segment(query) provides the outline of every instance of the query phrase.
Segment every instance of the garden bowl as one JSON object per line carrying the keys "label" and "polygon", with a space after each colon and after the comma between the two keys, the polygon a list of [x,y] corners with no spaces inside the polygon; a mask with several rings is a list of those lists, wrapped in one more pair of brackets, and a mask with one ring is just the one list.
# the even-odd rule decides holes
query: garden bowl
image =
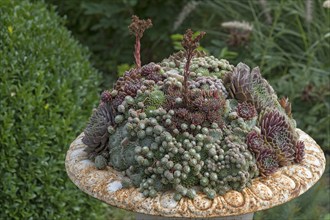
{"label": "garden bowl", "polygon": [[137,213],[137,219],[190,218],[196,218],[243,219],[251,219],[254,212],[272,208],[273,207],[287,202],[301,195],[313,186],[321,177],[325,169],[326,163],[324,153],[318,144],[307,134],[298,128],[299,140],[303,141],[305,145],[305,156],[303,160],[300,164],[295,164],[279,168],[276,172],[266,177],[259,177],[252,180],[252,185],[244,188],[241,192],[232,190],[221,196],[217,195],[213,200],[209,199],[202,193],[198,193],[195,199],[183,198],[179,201],[173,200],[173,191],[168,191],[164,193],[158,193],[155,198],[145,198],[137,188],[122,188],[121,181],[123,174],[108,166],[103,170],[98,170],[93,162],[87,159],[87,153],[83,150],[87,147],[81,142],[85,133],[80,134],[72,143],[67,153],[65,164],[68,175],[73,182],[79,189],[92,196],[112,206],[120,208]]}

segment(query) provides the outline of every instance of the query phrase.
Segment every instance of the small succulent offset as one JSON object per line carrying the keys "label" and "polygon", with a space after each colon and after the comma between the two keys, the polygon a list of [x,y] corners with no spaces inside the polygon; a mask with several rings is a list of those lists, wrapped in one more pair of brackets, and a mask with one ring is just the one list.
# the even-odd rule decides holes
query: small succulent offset
{"label": "small succulent offset", "polygon": [[194,198],[197,193],[205,193],[208,198],[213,199],[217,194],[222,195],[231,190],[241,190],[250,185],[253,178],[268,176],[283,166],[301,162],[304,157],[304,143],[298,140],[290,104],[286,98],[278,99],[273,89],[262,76],[258,68],[251,69],[241,62],[235,67],[225,60],[220,60],[196,50],[200,41],[206,33],[202,32],[194,38],[192,30],[187,30],[182,43],[184,50],[173,55],[159,63],[151,63],[141,66],[140,55],[140,40],[145,30],[152,25],[150,20],[144,21],[133,15],[130,31],[136,35],[135,54],[136,68],[132,69],[119,78],[111,91],[104,91],[101,95],[100,105],[93,113],[84,133],[83,142],[87,145],[86,151],[98,169],[114,169],[123,173],[122,186],[127,187],[138,187],[145,197],[155,197],[160,192],[170,190],[174,191],[174,199],[179,200],[183,197]]}

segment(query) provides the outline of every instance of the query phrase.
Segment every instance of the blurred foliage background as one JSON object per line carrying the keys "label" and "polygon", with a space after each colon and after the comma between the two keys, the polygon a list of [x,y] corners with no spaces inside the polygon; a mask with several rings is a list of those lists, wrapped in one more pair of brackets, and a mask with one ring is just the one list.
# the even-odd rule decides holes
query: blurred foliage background
{"label": "blurred foliage background", "polygon": [[0,0],[0,162],[0,219],[94,219],[107,217],[104,211],[104,205],[82,193],[69,180],[64,168],[65,153],[70,142],[79,134],[90,114],[92,106],[97,103],[101,75],[88,61],[89,55],[88,51],[72,38],[69,32],[63,25],[63,20],[56,14],[54,9],[49,8],[43,3],[34,3],[18,0]]}
{"label": "blurred foliage background", "polygon": [[[82,128],[89,115],[87,110],[95,106],[95,99],[82,100],[78,94],[86,89],[93,95],[101,89],[110,89],[117,77],[132,66],[134,60],[133,55],[134,39],[129,33],[127,27],[130,22],[131,15],[135,14],[142,18],[151,18],[154,26],[145,33],[142,39],[142,63],[157,62],[180,49],[179,41],[186,29],[191,28],[195,31],[206,30],[207,34],[201,42],[202,49],[215,57],[228,59],[233,65],[243,61],[252,67],[259,66],[264,77],[268,80],[280,97],[287,96],[292,103],[294,117],[297,121],[298,127],[310,134],[320,145],[326,153],[329,161],[330,145],[330,8],[323,7],[324,0],[208,0],[204,1],[198,0],[164,1],[156,0],[44,0],[18,1],[0,0],[1,14],[0,22],[3,22],[3,13],[8,15],[7,22],[1,26],[3,32],[8,35],[10,23],[18,22],[22,32],[31,30],[25,25],[30,23],[28,18],[21,15],[19,20],[13,20],[17,14],[8,10],[17,7],[26,7],[24,14],[40,17],[37,21],[42,26],[52,25],[54,19],[57,23],[49,29],[57,29],[61,32],[67,32],[60,25],[65,25],[72,35],[67,38],[74,38],[80,42],[79,50],[85,51],[81,45],[89,49],[91,56],[84,55],[84,60],[68,60],[79,66],[66,76],[60,73],[69,69],[65,67],[53,70],[54,74],[62,80],[77,77],[87,69],[92,69],[94,75],[102,74],[99,78],[84,82],[83,85],[70,84],[70,91],[75,93],[75,100],[65,100],[63,109],[71,105],[75,108],[76,114],[60,114],[70,122],[62,124],[51,122],[44,127],[52,126],[57,132],[57,140],[50,136],[32,143],[38,143],[35,149],[53,145],[63,144],[55,153],[47,148],[39,157],[44,158],[49,157],[58,162],[56,166],[61,174],[61,181],[52,187],[58,188],[64,185],[72,190],[63,192],[63,196],[69,193],[76,195],[71,200],[80,201],[75,207],[79,210],[74,213],[75,218],[86,218],[83,203],[89,208],[88,212],[101,219],[133,219],[132,213],[109,207],[105,208],[100,202],[88,202],[94,199],[87,199],[69,181],[64,172],[63,162],[66,146]],[[330,219],[330,187],[329,162],[327,168],[321,180],[309,191],[297,199],[272,209],[256,213],[254,219],[304,219],[308,220],[321,219]],[[7,64],[16,62],[15,57],[10,57],[6,64],[12,68],[1,72],[1,88],[8,84],[23,85],[24,80],[38,85],[42,83],[31,77],[25,78],[21,76],[2,78],[8,73],[14,70],[24,72],[25,66],[18,67]],[[30,99],[5,101],[11,93],[1,92],[1,109],[5,106],[9,107],[4,115],[22,108],[18,104],[29,107],[38,105]],[[11,217],[19,219],[27,211],[17,207],[26,195],[18,195],[19,199],[7,197],[18,192],[9,190],[1,194],[1,199],[6,200],[17,206]],[[19,145],[17,141],[7,139],[1,132],[1,156],[8,154],[2,149]],[[30,118],[33,124],[30,129],[37,138],[41,131],[37,129],[38,118]],[[38,62],[46,65],[45,60],[52,56],[55,47],[48,50]],[[76,56],[77,51],[65,50],[61,52],[64,58]],[[73,129],[65,137],[59,132],[59,127],[67,129],[70,125]],[[3,46],[4,35],[0,35],[1,39],[0,49],[2,53],[9,53],[6,48],[10,44]],[[10,132],[14,132],[16,139],[24,138],[20,130],[11,128]],[[9,116],[0,116],[1,130],[5,130],[3,126]],[[94,68],[78,65],[88,59]],[[37,33],[21,44],[30,45]],[[249,30],[242,28],[232,21],[244,22],[243,27],[249,26]],[[57,212],[59,208],[54,205],[50,205],[51,212]],[[44,191],[36,191],[36,197],[44,196]],[[60,38],[58,34],[54,33],[48,40]],[[29,119],[13,118],[12,123]],[[30,216],[43,216],[43,211],[35,215],[32,211]],[[47,13],[51,13],[51,20],[44,19]],[[68,216],[68,210],[63,209],[63,216]],[[21,173],[16,166],[12,172]],[[44,175],[38,175],[37,179],[45,179]],[[29,205],[39,203],[32,199]],[[86,93],[81,93],[82,97],[89,97]],[[31,114],[39,114],[33,108]],[[64,201],[59,196],[55,201]],[[76,41],[69,41],[72,45],[76,45]],[[7,180],[9,176],[5,175],[1,178]],[[41,165],[36,162],[35,169]],[[48,86],[48,81],[41,81]],[[56,61],[59,66],[62,61]],[[5,170],[10,165],[4,165]],[[24,175],[19,181],[24,181]],[[48,94],[48,90],[41,93]],[[70,205],[69,200],[64,203]]]}

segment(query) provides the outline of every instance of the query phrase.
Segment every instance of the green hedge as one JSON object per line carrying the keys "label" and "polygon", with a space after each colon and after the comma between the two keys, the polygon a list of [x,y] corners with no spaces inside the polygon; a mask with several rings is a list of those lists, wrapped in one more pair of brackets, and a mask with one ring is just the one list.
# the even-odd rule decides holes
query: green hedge
{"label": "green hedge", "polygon": [[64,163],[65,155],[70,143],[83,128],[91,112],[92,106],[96,104],[100,75],[88,62],[88,53],[72,38],[70,33],[63,27],[64,20],[58,17],[53,8],[48,9],[44,3],[32,3],[20,0],[0,0],[0,147],[0,200],[0,219],[99,219],[104,217],[104,208],[101,203],[79,191],[71,182],[66,174]]}

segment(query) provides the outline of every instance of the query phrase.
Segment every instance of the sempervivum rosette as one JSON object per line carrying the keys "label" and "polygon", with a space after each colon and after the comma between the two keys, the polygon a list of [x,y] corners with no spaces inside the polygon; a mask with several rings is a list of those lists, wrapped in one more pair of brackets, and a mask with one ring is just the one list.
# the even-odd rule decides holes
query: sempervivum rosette
{"label": "sempervivum rosette", "polygon": [[261,131],[262,135],[265,139],[272,147],[275,151],[280,165],[287,165],[292,163],[295,157],[296,138],[294,132],[290,126],[289,122],[286,120],[285,116],[278,111],[272,110],[267,110],[262,116],[260,121]]}
{"label": "sempervivum rosette", "polygon": [[275,172],[278,168],[279,166],[277,158],[275,153],[270,149],[265,148],[261,150],[257,158],[257,164],[260,172],[262,176],[266,176],[271,174]]}
{"label": "sempervivum rosette", "polygon": [[208,198],[212,199],[218,194],[223,194],[230,190],[241,190],[250,185],[253,178],[270,175],[282,166],[302,162],[304,155],[304,143],[298,141],[291,113],[291,106],[287,99],[278,100],[272,88],[262,76],[258,68],[251,69],[241,62],[235,67],[225,60],[220,60],[201,52],[197,52],[198,42],[205,33],[201,33],[194,38],[191,29],[184,35],[183,46],[185,50],[177,53],[159,63],[150,63],[141,67],[139,59],[140,40],[143,31],[151,25],[134,17],[131,27],[137,38],[135,55],[136,66],[118,79],[113,90],[105,91],[101,96],[101,104],[93,114],[85,131],[84,143],[91,158],[95,160],[96,167],[100,169],[110,166],[124,174],[122,181],[123,187],[138,187],[145,197],[155,197],[160,191],[175,190],[174,199],[179,200],[183,197],[194,198],[198,191],[205,193]]}

